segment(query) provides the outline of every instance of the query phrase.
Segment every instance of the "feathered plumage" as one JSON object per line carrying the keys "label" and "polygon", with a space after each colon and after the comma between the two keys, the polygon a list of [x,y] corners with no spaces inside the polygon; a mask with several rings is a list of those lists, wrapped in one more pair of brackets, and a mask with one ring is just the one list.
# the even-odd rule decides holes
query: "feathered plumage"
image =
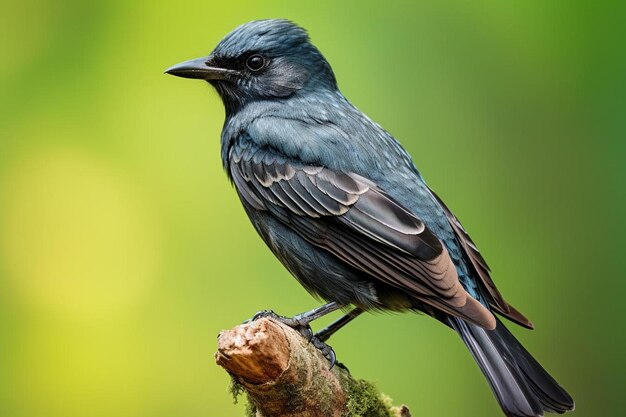
{"label": "feathered plumage", "polygon": [[226,119],[222,135],[222,161],[255,228],[269,247],[298,280],[313,294],[342,305],[352,304],[362,309],[420,310],[438,319],[458,332],[481,368],[505,413],[510,416],[540,416],[545,411],[561,413],[574,408],[573,400],[527,352],[495,316],[495,312],[527,328],[534,327],[530,321],[507,302],[495,286],[488,265],[459,221],[439,198],[429,189],[404,148],[386,131],[353,106],[339,91],[331,67],[301,28],[285,20],[262,20],[242,25],[226,37],[206,59],[186,62],[167,71],[175,75],[206,79],[215,87],[225,103]]}

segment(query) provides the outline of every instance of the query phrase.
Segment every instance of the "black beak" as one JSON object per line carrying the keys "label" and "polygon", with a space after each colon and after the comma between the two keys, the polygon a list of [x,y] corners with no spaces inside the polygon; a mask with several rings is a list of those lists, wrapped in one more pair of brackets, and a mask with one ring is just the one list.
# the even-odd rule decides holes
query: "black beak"
{"label": "black beak", "polygon": [[227,80],[237,73],[236,71],[212,66],[210,66],[210,60],[207,56],[202,58],[194,59],[177,64],[167,69],[165,73],[180,77],[207,80]]}

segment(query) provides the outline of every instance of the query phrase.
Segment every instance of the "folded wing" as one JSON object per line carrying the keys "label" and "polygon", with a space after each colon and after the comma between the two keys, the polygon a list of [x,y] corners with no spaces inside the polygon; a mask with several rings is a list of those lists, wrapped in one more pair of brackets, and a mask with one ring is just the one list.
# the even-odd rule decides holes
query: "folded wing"
{"label": "folded wing", "polygon": [[256,210],[266,210],[309,242],[333,254],[342,261],[384,283],[401,289],[417,300],[440,310],[490,329],[495,328],[495,319],[490,311],[467,293],[459,281],[456,269],[445,247],[423,222],[368,179],[353,173],[335,171],[319,166],[305,165],[297,161],[289,160],[274,152],[247,144],[232,147],[229,156],[231,176],[243,202]]}
{"label": "folded wing", "polygon": [[532,329],[535,327],[530,320],[506,301],[491,278],[489,267],[474,243],[457,218],[439,197],[430,189],[431,194],[436,198],[445,212],[449,222],[464,253],[480,282],[483,288],[486,292],[486,296],[490,306],[494,310],[510,320],[526,328]]}

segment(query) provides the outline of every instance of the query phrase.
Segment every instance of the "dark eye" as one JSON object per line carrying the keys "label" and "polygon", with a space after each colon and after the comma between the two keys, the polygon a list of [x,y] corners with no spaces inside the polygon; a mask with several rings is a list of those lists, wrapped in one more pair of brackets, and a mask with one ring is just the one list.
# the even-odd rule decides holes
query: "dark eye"
{"label": "dark eye", "polygon": [[262,56],[258,55],[251,55],[246,61],[246,66],[252,71],[258,71],[262,69],[265,65],[265,60]]}

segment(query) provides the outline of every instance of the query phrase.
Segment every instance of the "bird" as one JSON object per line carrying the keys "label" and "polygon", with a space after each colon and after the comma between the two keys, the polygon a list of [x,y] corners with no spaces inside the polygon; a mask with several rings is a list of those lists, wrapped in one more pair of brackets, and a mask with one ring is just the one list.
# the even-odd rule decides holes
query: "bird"
{"label": "bird", "polygon": [[[331,335],[365,311],[423,312],[457,332],[484,374],[504,414],[511,417],[542,416],[544,412],[563,413],[574,409],[574,400],[513,336],[498,316],[529,329],[534,327],[530,320],[505,300],[491,277],[490,268],[461,223],[425,181],[408,152],[392,135],[359,110],[340,92],[334,72],[305,29],[286,19],[265,19],[244,23],[225,36],[208,56],[176,64],[164,72],[175,76],[203,80],[213,86],[225,106],[225,120],[221,136],[221,161],[254,228],[271,251],[310,294],[327,302],[323,306],[292,317],[279,316],[271,310],[259,311],[252,320],[269,315],[298,330],[323,352],[333,366],[336,359],[333,349],[325,343]],[[339,309],[347,311],[345,315],[317,333],[311,332],[310,322]]]}

